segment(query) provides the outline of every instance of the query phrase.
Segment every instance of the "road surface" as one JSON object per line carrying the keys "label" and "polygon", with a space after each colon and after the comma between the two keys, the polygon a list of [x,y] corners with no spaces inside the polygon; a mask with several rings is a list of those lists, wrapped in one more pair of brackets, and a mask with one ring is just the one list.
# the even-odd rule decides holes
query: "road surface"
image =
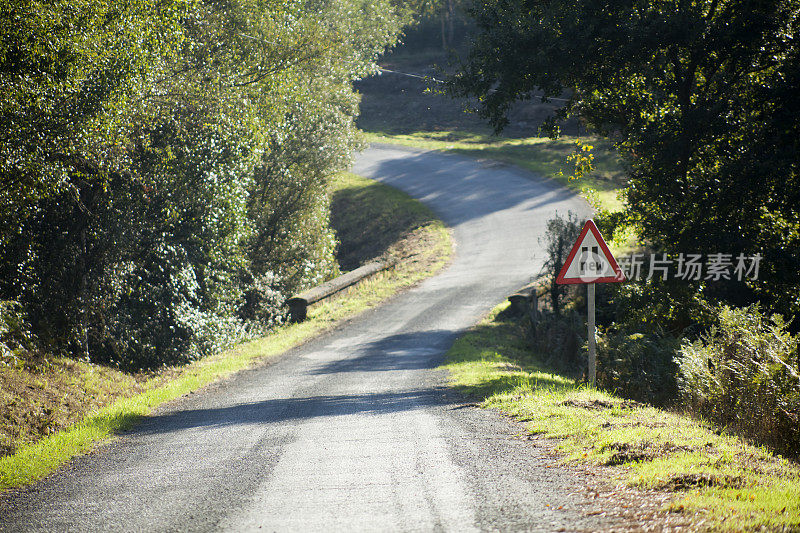
{"label": "road surface", "polygon": [[520,434],[520,427],[494,412],[469,407],[463,398],[444,387],[446,375],[436,368],[453,339],[538,271],[544,256],[537,241],[554,212],[589,212],[586,204],[568,191],[515,169],[444,154],[378,145],[358,156],[353,172],[397,187],[424,201],[453,229],[457,245],[454,263],[443,273],[331,332],[264,364],[160,409],[133,430],[96,452],[77,459],[56,474],[26,490],[6,495],[0,503],[0,531],[351,531],[598,530],[614,524],[587,513],[582,481],[561,468],[544,468],[553,460]]}

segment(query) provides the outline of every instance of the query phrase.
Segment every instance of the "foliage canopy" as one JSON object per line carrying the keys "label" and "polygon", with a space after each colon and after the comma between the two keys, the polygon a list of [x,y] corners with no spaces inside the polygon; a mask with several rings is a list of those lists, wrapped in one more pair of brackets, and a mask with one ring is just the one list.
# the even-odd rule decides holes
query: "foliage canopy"
{"label": "foliage canopy", "polygon": [[534,98],[567,98],[568,102],[547,125],[548,134],[558,135],[558,120],[578,114],[588,127],[614,140],[628,167],[627,222],[637,225],[642,236],[656,248],[675,253],[761,253],[764,257],[761,275],[747,287],[708,286],[708,293],[739,305],[759,299],[771,309],[790,315],[800,312],[800,175],[798,164],[800,129],[800,37],[798,23],[800,4],[797,0],[704,0],[700,2],[624,0],[489,0],[475,3],[472,12],[479,30],[463,69],[450,78],[448,88],[454,95],[479,97],[479,112],[499,130],[507,124],[506,114],[515,100]]}
{"label": "foliage canopy", "polygon": [[138,369],[190,360],[281,319],[283,296],[336,273],[335,240],[328,226],[327,182],[332,175],[348,166],[352,150],[359,145],[354,122],[358,100],[349,83],[373,71],[375,57],[394,42],[404,21],[388,1],[344,0],[137,0],[115,4],[94,0],[39,2],[2,0],[0,8],[0,115],[3,124],[0,141],[0,299],[19,301],[42,348]]}

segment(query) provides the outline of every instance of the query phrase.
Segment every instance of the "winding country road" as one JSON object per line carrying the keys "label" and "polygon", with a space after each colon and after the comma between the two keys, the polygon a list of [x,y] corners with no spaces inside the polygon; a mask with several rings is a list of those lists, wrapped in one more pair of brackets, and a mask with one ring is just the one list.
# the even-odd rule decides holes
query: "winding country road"
{"label": "winding country road", "polygon": [[495,412],[472,408],[444,386],[446,375],[436,368],[456,336],[538,271],[544,256],[537,241],[553,212],[589,212],[586,204],[568,191],[515,169],[444,154],[379,145],[358,156],[353,172],[397,187],[426,202],[454,231],[457,257],[446,271],[338,328],[274,360],[163,407],[132,430],[96,452],[77,459],[56,474],[30,488],[6,495],[0,502],[0,531],[343,531],[598,530],[615,525],[585,512],[589,504],[581,494],[583,481],[561,468],[543,468],[553,460],[520,433],[520,428]]}

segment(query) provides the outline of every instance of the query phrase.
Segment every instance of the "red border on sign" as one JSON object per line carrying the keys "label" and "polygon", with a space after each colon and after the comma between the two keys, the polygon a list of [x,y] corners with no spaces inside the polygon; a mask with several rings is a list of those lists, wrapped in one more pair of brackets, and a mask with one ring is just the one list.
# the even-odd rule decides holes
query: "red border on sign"
{"label": "red border on sign", "polygon": [[[586,222],[580,234],[570,252],[556,279],[556,284],[581,284],[598,283],[621,282],[626,281],[624,274],[611,253],[592,219],[586,220]],[[582,278],[565,278],[568,269],[575,257],[584,238],[589,231],[592,232],[605,256],[616,275],[593,279],[588,281]]]}

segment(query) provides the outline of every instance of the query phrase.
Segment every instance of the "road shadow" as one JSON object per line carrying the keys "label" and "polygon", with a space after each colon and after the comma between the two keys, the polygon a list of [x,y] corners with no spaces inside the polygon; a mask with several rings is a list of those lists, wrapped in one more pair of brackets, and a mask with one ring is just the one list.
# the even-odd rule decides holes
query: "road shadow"
{"label": "road shadow", "polygon": [[[221,407],[186,409],[169,413],[148,416],[138,425],[127,431],[127,435],[143,435],[165,433],[190,429],[248,425],[275,424],[317,418],[364,414],[379,415],[446,405],[463,401],[462,395],[445,386],[433,386],[396,391],[335,395],[312,395],[266,400]],[[313,375],[324,375],[351,372],[382,372],[427,369],[439,367],[447,350],[462,332],[449,330],[429,330],[393,335],[355,347],[353,356],[324,364],[308,371]]]}
{"label": "road shadow", "polygon": [[[484,168],[478,163],[463,156],[425,153],[421,154],[411,154],[401,160],[396,159],[380,163],[374,173],[384,183],[400,189],[427,204],[447,225],[454,226],[500,212],[515,209],[525,203],[524,209],[538,209],[552,204],[554,212],[560,204],[575,198],[575,193],[547,181],[523,177],[517,169],[498,167]],[[447,164],[434,166],[437,170],[432,170],[430,157],[447,158]]]}
{"label": "road shadow", "polygon": [[460,396],[445,387],[431,387],[392,392],[336,395],[320,395],[266,400],[214,408],[188,409],[166,414],[148,416],[137,426],[127,431],[126,435],[139,436],[165,433],[198,428],[216,428],[234,426],[276,424],[325,417],[333,417],[357,414],[380,415],[427,408],[434,405],[441,406],[459,402]]}
{"label": "road shadow", "polygon": [[443,330],[429,330],[387,336],[376,341],[358,346],[355,350],[356,355],[326,363],[310,371],[313,375],[333,374],[347,372],[379,372],[430,369],[438,367],[442,362],[444,355],[461,331]]}

